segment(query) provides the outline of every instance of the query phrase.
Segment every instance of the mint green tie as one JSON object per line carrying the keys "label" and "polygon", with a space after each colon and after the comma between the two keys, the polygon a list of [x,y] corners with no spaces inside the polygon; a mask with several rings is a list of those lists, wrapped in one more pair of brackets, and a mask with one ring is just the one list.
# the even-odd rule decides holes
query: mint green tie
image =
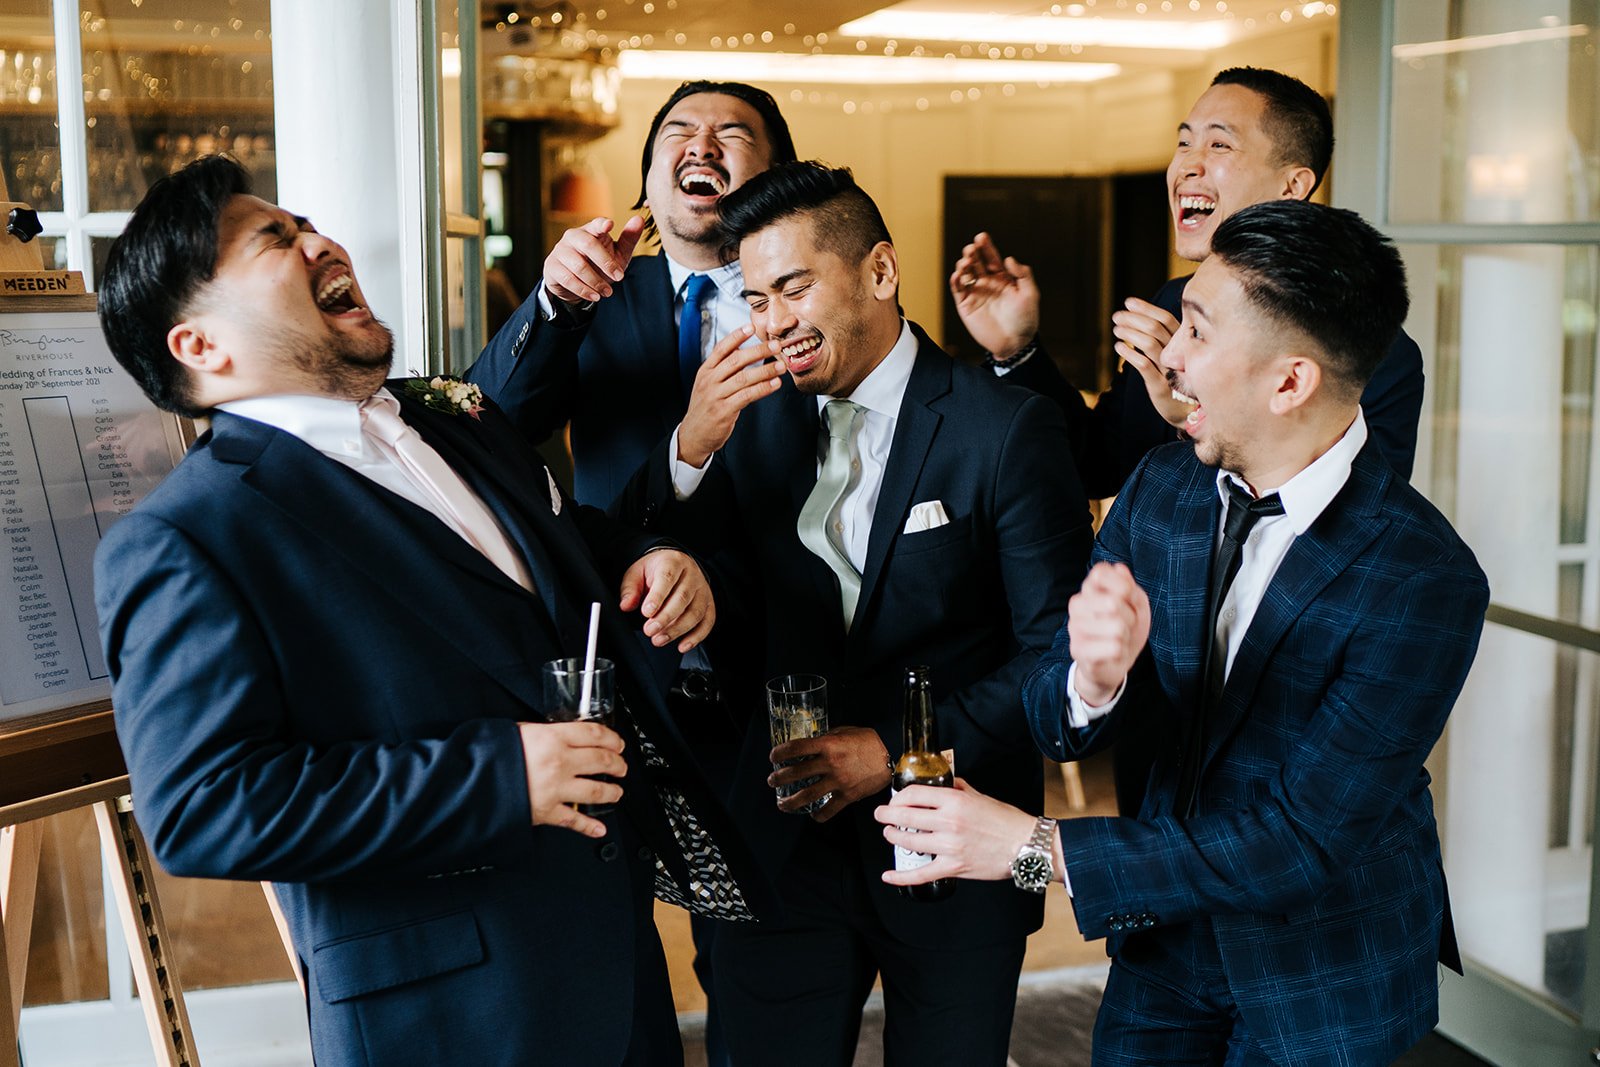
{"label": "mint green tie", "polygon": [[797,531],[802,544],[832,569],[839,581],[845,630],[849,630],[860,593],[861,577],[845,552],[842,525],[837,513],[842,499],[858,479],[860,463],[855,444],[855,433],[865,409],[852,401],[835,399],[828,402],[822,414],[830,438],[818,479],[797,520]]}

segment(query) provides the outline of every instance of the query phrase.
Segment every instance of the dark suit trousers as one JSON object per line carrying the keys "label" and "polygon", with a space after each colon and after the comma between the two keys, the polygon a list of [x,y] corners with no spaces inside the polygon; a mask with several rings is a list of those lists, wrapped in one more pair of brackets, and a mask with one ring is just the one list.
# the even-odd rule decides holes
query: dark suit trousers
{"label": "dark suit trousers", "polygon": [[882,974],[885,1006],[884,1061],[887,1067],[945,1065],[952,1067],[1004,1067],[1026,939],[970,950],[916,948],[888,935],[866,894],[856,844],[845,826],[827,825],[807,833],[778,881],[786,913],[783,923],[723,923],[714,944],[714,974],[724,1036],[735,1067],[814,1067],[852,1063],[859,1035],[861,1013],[876,977]]}
{"label": "dark suit trousers", "polygon": [[1130,936],[1114,959],[1093,1034],[1093,1067],[1271,1067],[1275,1063],[1256,1043],[1233,1001],[1209,919],[1201,919],[1188,924],[1159,928]]}

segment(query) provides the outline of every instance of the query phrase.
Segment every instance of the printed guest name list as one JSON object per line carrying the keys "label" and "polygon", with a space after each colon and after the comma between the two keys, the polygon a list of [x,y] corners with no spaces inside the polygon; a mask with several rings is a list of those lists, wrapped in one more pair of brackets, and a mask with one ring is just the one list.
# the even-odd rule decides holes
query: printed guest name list
{"label": "printed guest name list", "polygon": [[172,468],[182,452],[173,418],[154,409],[110,355],[93,312],[61,314],[0,314],[0,577],[0,722],[109,697],[109,679],[99,644],[93,594],[92,557],[102,535]]}

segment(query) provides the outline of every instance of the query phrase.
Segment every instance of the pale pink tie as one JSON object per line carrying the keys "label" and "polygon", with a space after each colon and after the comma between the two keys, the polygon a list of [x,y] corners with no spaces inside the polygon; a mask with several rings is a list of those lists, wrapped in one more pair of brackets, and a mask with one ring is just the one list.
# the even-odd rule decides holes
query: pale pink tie
{"label": "pale pink tie", "polygon": [[379,392],[361,406],[363,429],[385,448],[412,482],[435,506],[432,510],[511,579],[529,591],[533,591],[532,576],[493,516],[457,473],[400,417],[398,400]]}

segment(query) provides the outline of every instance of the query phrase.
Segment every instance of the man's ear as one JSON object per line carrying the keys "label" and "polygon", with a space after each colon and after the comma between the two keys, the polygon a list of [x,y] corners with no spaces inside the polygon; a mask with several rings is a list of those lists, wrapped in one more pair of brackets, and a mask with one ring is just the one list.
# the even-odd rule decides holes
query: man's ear
{"label": "man's ear", "polygon": [[869,278],[874,297],[880,300],[893,300],[897,298],[898,288],[898,262],[896,250],[893,245],[886,241],[879,241],[868,254],[868,264]]}
{"label": "man's ear", "polygon": [[1273,415],[1284,415],[1298,409],[1302,410],[1322,388],[1323,370],[1319,363],[1307,354],[1291,353],[1280,357],[1281,377],[1270,402],[1270,409]]}
{"label": "man's ear", "polygon": [[1307,166],[1290,167],[1284,175],[1284,184],[1281,198],[1285,199],[1306,200],[1316,188],[1317,182],[1314,172]]}
{"label": "man's ear", "polygon": [[203,323],[198,319],[187,319],[176,324],[168,331],[167,340],[169,351],[176,360],[192,371],[198,373],[218,373],[226,369],[230,362],[230,357],[212,342]]}

